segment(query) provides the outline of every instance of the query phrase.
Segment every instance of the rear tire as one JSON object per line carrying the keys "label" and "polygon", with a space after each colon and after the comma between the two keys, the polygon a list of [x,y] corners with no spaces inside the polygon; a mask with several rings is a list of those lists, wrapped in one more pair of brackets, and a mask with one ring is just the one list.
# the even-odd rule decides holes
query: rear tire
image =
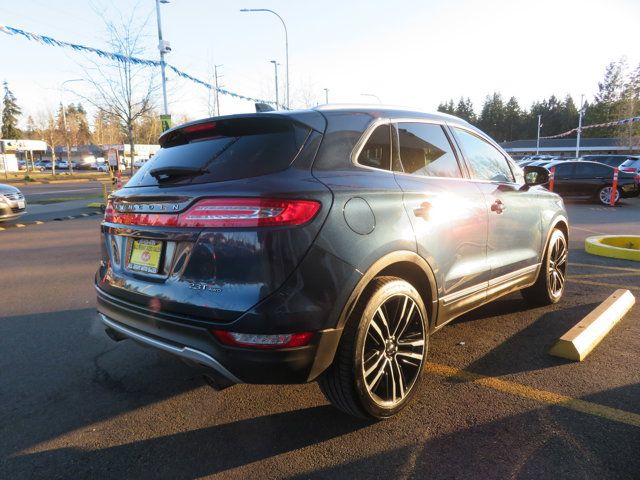
{"label": "rear tire", "polygon": [[547,244],[542,264],[535,283],[531,286],[522,290],[521,293],[524,299],[530,304],[536,306],[550,305],[558,302],[563,296],[566,279],[566,272],[568,260],[568,247],[565,234],[561,230],[556,228],[552,233]]}
{"label": "rear tire", "polygon": [[326,397],[334,406],[348,414],[360,417],[381,419],[390,417],[404,408],[417,389],[421,377],[428,348],[428,322],[426,309],[419,293],[410,283],[395,277],[378,277],[366,288],[346,324],[333,364],[319,379],[320,388]]}
{"label": "rear tire", "polygon": [[[601,188],[598,192],[597,197],[601,204],[606,205],[610,205],[611,195],[613,188],[612,186],[606,186]],[[616,189],[615,195],[616,195],[614,204],[617,204],[620,198],[620,190]]]}

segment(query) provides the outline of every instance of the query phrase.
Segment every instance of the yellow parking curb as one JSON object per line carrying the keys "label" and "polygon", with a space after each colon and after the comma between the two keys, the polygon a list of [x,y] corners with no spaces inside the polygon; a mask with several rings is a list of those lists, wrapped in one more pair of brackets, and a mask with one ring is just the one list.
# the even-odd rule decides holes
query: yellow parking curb
{"label": "yellow parking curb", "polygon": [[102,208],[102,205],[104,205],[100,202],[94,202],[87,204],[87,207],[90,208]]}
{"label": "yellow parking curb", "polygon": [[634,235],[607,235],[605,236],[596,236],[588,237],[585,241],[585,251],[588,253],[601,256],[636,261],[640,261],[640,236]]}
{"label": "yellow parking curb", "polygon": [[599,344],[615,325],[629,310],[635,302],[635,298],[628,289],[619,289],[562,336],[551,349],[548,354],[576,361],[582,361]]}

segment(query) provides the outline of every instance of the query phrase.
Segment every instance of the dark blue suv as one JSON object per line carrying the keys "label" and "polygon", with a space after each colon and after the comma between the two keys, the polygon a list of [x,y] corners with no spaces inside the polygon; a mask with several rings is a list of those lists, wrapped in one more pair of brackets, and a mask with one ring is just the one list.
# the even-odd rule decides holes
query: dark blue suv
{"label": "dark blue suv", "polygon": [[556,303],[563,294],[567,260],[568,221],[561,198],[540,186],[547,181],[543,168],[524,174],[495,142],[469,124],[455,117],[386,108],[361,106],[227,116],[188,123],[165,132],[160,139],[162,149],[134,175],[125,187],[111,195],[102,225],[102,260],[95,278],[100,317],[112,339],[128,338],[170,352],[201,368],[212,383],[220,388],[237,383],[297,383],[318,380],[325,395],[337,407],[354,415],[383,418],[398,412],[413,395],[425,364],[429,335],[461,314],[518,289],[532,304]]}

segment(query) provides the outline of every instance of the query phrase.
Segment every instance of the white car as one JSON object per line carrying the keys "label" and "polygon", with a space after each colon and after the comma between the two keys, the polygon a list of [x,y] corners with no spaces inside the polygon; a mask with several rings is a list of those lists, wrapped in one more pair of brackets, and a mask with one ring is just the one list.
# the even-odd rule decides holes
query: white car
{"label": "white car", "polygon": [[10,185],[0,184],[0,222],[17,218],[26,212],[26,201],[23,195],[19,189]]}

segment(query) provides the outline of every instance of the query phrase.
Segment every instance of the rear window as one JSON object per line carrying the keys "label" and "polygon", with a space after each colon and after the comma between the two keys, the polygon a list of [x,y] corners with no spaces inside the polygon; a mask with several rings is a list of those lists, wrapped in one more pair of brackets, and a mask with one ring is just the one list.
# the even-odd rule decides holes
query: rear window
{"label": "rear window", "polygon": [[620,166],[620,168],[636,168],[640,167],[640,159],[626,159]]}
{"label": "rear window", "polygon": [[254,117],[230,119],[195,125],[178,131],[165,140],[165,146],[132,177],[126,187],[165,185],[177,185],[207,183],[253,177],[274,173],[286,169],[293,161],[303,146],[310,133],[310,128],[302,126],[287,119],[259,118]]}

